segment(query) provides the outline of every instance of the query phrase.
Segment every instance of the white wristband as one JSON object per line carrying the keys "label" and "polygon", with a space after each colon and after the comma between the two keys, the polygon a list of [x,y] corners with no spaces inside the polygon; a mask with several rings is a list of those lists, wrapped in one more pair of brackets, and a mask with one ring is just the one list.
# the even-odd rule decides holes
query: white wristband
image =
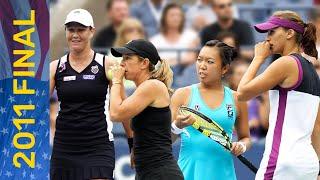
{"label": "white wristband", "polygon": [[178,135],[179,133],[180,135],[183,131],[183,129],[178,128],[174,122],[172,122],[171,125],[171,132]]}
{"label": "white wristband", "polygon": [[243,152],[242,153],[246,152],[246,146],[244,142],[239,141],[238,143],[242,146]]}

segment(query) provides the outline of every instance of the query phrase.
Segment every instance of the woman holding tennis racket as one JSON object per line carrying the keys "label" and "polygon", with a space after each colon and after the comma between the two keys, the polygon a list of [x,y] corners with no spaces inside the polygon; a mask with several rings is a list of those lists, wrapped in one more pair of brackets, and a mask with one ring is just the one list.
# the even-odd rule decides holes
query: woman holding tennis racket
{"label": "woman holding tennis racket", "polygon": [[[172,132],[181,136],[181,146],[178,163],[183,173],[186,180],[212,180],[217,179],[222,180],[224,179],[229,180],[236,179],[232,155],[238,156],[246,151],[250,146],[250,142],[247,113],[247,108],[246,103],[238,102],[235,93],[230,89],[222,84],[222,77],[227,73],[229,66],[236,54],[235,49],[217,40],[213,40],[207,42],[200,52],[198,56],[196,64],[198,76],[200,83],[179,89],[174,93],[171,102],[171,107],[173,120],[172,127]],[[235,125],[237,132],[239,141],[232,143],[231,153],[218,143],[205,136],[191,126],[196,121],[192,116],[179,114],[178,109],[182,106],[187,106],[205,115],[216,122],[220,126],[221,126],[230,138],[232,137],[233,128]]]}
{"label": "woman holding tennis racket", "polygon": [[[240,100],[248,100],[264,92],[269,90],[270,104],[269,127],[266,139],[265,150],[256,178],[257,180],[264,179],[268,179],[282,180],[286,179],[295,180],[306,180],[317,179],[319,170],[320,144],[320,114],[319,109],[320,83],[319,78],[311,62],[302,56],[302,52],[311,57],[318,58],[318,53],[315,46],[316,36],[316,29],[314,25],[310,23],[304,23],[297,13],[290,11],[277,11],[271,16],[267,22],[255,26],[256,30],[261,33],[268,33],[265,41],[257,44],[255,47],[255,57],[241,80],[237,90],[239,94],[238,96]],[[273,54],[279,54],[282,56],[275,61],[261,74],[256,76],[258,70],[267,57]]]}
{"label": "woman holding tennis racket", "polygon": [[[171,122],[171,112],[169,107],[170,101],[170,88],[172,81],[172,72],[169,66],[165,60],[161,60],[155,46],[149,41],[140,39],[136,40],[132,40],[123,47],[111,49],[112,55],[116,57],[124,57],[120,66],[116,66],[112,68],[113,76],[112,80],[113,84],[111,88],[110,109],[110,114],[113,119],[121,120],[132,119],[131,126],[134,132],[134,160],[136,172],[136,180],[182,180],[183,176],[172,154],[170,126]],[[123,77],[134,82],[137,88],[133,94],[126,99],[122,98],[120,92]]]}

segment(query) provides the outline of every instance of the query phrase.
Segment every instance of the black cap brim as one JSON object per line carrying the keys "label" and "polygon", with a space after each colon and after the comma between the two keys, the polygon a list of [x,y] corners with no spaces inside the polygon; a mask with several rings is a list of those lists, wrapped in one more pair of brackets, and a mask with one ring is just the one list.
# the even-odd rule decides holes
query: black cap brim
{"label": "black cap brim", "polygon": [[131,50],[126,47],[120,47],[118,48],[111,48],[111,54],[115,57],[122,57],[124,55],[129,54],[133,54],[137,53]]}

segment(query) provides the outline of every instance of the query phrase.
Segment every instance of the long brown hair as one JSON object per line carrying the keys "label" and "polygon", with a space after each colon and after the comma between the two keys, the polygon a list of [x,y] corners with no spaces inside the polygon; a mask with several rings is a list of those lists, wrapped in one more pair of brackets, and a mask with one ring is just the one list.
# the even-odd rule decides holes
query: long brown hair
{"label": "long brown hair", "polygon": [[272,15],[274,16],[296,22],[297,23],[303,26],[305,29],[303,34],[299,33],[296,32],[296,39],[297,43],[301,45],[305,54],[306,54],[313,57],[318,58],[318,53],[316,47],[316,28],[314,24],[310,23],[304,23],[300,16],[295,12],[286,10],[287,11],[277,11]]}
{"label": "long brown hair", "polygon": [[184,28],[185,20],[185,15],[183,10],[181,6],[175,3],[170,3],[164,8],[160,21],[160,31],[165,34],[167,33],[168,29],[166,19],[167,19],[167,15],[170,9],[172,9],[176,8],[180,9],[180,10],[182,14],[182,19],[179,27],[179,31],[181,34]]}

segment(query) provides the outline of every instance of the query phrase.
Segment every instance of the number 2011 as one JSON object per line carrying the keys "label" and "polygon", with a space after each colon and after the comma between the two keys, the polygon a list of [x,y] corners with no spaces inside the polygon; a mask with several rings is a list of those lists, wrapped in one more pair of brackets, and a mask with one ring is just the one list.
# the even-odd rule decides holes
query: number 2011
{"label": "number 2011", "polygon": [[[34,135],[28,132],[19,132],[13,136],[13,144],[15,148],[22,150],[27,150],[33,148],[35,144],[35,139]],[[21,168],[21,164],[18,160],[21,158],[30,168],[35,168],[35,152],[30,152],[30,156],[29,157],[23,152],[18,152],[14,154],[13,159],[13,163],[15,167],[20,168]],[[15,119],[14,118],[13,123],[17,129],[17,130],[21,131],[22,129],[22,124],[35,124],[35,119]],[[27,110],[34,110],[34,105],[16,105],[15,104],[14,109],[17,115],[20,116],[22,115],[21,111],[22,109]],[[28,139],[28,143],[19,143],[19,139],[22,139],[20,138],[24,138]]]}
{"label": "number 2011", "polygon": [[[18,148],[19,149],[31,149],[33,146],[34,148],[35,140],[34,135],[30,133],[26,132],[19,132],[14,136],[13,141],[14,147]],[[18,168],[21,168],[21,163],[17,162],[20,157],[29,167],[34,168],[35,166],[35,152],[32,152],[31,151],[29,159],[25,154],[21,152],[16,152],[18,153],[14,154],[13,159],[14,166]],[[30,141],[26,144],[20,144],[17,140],[21,138],[28,138],[29,140]]]}

